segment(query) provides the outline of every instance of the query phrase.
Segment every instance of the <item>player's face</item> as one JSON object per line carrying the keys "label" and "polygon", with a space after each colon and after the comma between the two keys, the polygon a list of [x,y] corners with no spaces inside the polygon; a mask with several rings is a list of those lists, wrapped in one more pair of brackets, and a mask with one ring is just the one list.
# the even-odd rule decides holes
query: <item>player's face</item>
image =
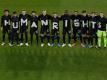
{"label": "player's face", "polygon": [[26,13],[26,11],[22,11],[22,14],[25,15]]}
{"label": "player's face", "polygon": [[10,12],[6,11],[5,10],[4,15],[8,16],[10,14],[8,13]]}
{"label": "player's face", "polygon": [[13,14],[13,16],[17,16],[17,14]]}
{"label": "player's face", "polygon": [[56,18],[57,16],[56,12],[55,14],[52,15]]}
{"label": "player's face", "polygon": [[77,13],[79,12],[74,12],[75,15],[79,14]]}
{"label": "player's face", "polygon": [[88,14],[84,13],[83,12],[83,16],[86,16]]}
{"label": "player's face", "polygon": [[43,11],[42,14],[45,15],[48,13],[45,11]]}
{"label": "player's face", "polygon": [[104,14],[102,13],[100,13],[100,17],[104,17]]}
{"label": "player's face", "polygon": [[32,16],[35,16],[36,14],[37,13],[32,13]]}
{"label": "player's face", "polygon": [[95,15],[95,13],[92,13],[91,16],[94,17]]}

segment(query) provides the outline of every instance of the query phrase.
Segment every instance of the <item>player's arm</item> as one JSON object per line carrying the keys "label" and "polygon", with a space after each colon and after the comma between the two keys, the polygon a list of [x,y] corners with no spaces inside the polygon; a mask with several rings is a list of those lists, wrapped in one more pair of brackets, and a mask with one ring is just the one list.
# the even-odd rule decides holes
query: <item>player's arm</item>
{"label": "player's arm", "polygon": [[106,33],[107,31],[107,17],[106,19]]}
{"label": "player's arm", "polygon": [[[11,23],[12,19],[10,14],[9,16],[10,22]],[[10,25],[10,30],[11,28],[11,24]]]}
{"label": "player's arm", "polygon": [[2,29],[3,25],[3,17],[1,17],[1,32],[3,28]]}

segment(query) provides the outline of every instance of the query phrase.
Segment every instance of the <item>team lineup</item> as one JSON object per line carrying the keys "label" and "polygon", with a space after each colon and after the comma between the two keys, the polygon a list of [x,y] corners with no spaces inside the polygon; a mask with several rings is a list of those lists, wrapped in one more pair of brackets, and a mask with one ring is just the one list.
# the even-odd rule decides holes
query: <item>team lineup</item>
{"label": "team lineup", "polygon": [[[77,41],[80,41],[80,45],[85,48],[87,47],[90,48],[94,47],[99,48],[101,48],[103,43],[103,47],[106,48],[107,44],[107,18],[105,17],[103,12],[101,12],[98,14],[94,12],[88,14],[85,10],[80,13],[78,11],[74,11],[74,13],[72,14],[69,13],[68,10],[65,10],[63,14],[63,15],[60,16],[56,13],[58,12],[53,12],[53,14],[51,15],[47,14],[47,11],[45,10],[44,9],[40,15],[39,15],[34,11],[32,11],[31,15],[27,14],[27,12],[26,10],[22,10],[22,13],[18,16],[17,12],[15,10],[12,15],[12,16],[9,14],[9,10],[4,10],[4,13],[2,17],[1,18],[1,22],[2,40],[2,44],[0,45],[4,46],[6,41],[5,40],[5,35],[7,34],[8,36],[9,46],[14,46],[12,45],[17,44],[17,46],[23,46],[25,42],[26,47],[27,46],[29,46],[28,41],[28,25],[30,21],[30,45],[34,44],[33,43],[33,35],[37,36],[36,37],[36,42],[38,46],[39,42],[41,43],[41,47],[43,47],[45,44],[45,38],[47,41],[47,45],[52,47],[56,45],[56,41],[54,40],[57,40],[57,46],[65,47],[66,45],[70,47],[72,47],[76,45]],[[39,27],[39,20],[41,24],[41,25],[40,29]],[[61,20],[63,24],[60,26],[60,22]],[[73,39],[73,44],[71,44],[71,40]],[[60,38],[62,40],[62,44],[61,45]],[[62,37],[60,35],[60,33],[62,33]],[[62,31],[63,32],[59,32],[61,31],[60,29],[62,29]],[[25,35],[25,39],[24,41],[24,37]],[[41,41],[39,41],[39,37],[40,39]],[[59,28],[61,27],[63,28]]]}

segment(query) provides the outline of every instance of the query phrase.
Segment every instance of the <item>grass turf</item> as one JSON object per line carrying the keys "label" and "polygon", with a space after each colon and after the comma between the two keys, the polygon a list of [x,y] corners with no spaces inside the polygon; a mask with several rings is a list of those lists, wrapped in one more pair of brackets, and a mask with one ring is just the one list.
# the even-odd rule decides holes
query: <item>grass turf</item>
{"label": "grass turf", "polygon": [[[36,46],[34,45],[30,47],[11,47],[7,46],[3,47],[0,46],[0,80],[107,80],[107,75],[106,77],[107,71],[107,57],[107,50],[105,49],[97,50],[99,49],[84,49],[78,46],[74,48],[67,48],[69,47],[62,48],[56,47],[52,48],[48,47],[41,48],[40,46]],[[26,9],[28,12],[29,14],[32,10],[36,10],[38,14],[39,13],[44,9],[48,10],[49,13],[52,13],[54,11],[58,11],[59,14],[63,14],[61,13],[66,9],[70,10],[71,12],[75,10],[79,10],[80,11],[85,9],[89,12],[94,11],[104,11],[105,14],[107,14],[106,8],[107,4],[106,6],[107,1],[105,0],[97,1],[99,0],[30,0],[32,1],[26,0],[2,0],[0,3],[0,16],[2,15],[2,11],[5,9],[9,9],[11,13],[15,10],[16,10],[19,14],[22,9]],[[1,34],[0,32],[0,36],[1,38]]]}

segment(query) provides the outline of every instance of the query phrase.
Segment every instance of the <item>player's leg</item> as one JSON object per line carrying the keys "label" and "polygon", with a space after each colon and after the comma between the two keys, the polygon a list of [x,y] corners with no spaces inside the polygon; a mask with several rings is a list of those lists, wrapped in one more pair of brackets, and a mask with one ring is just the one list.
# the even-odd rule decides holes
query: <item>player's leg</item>
{"label": "player's leg", "polygon": [[98,40],[98,47],[100,48],[101,47],[101,43],[102,31],[98,30],[97,32]]}
{"label": "player's leg", "polygon": [[94,34],[91,34],[90,37],[90,43],[91,47],[93,47],[94,37],[95,37]]}
{"label": "player's leg", "polygon": [[85,46],[83,44],[82,34],[82,30],[79,29],[77,32],[78,34],[81,45],[81,46]]}
{"label": "player's leg", "polygon": [[82,47],[86,47],[86,41],[87,39],[86,34],[82,34],[82,35],[84,46]]}
{"label": "player's leg", "polygon": [[106,31],[103,31],[103,36],[104,42],[104,46],[106,49],[107,43]]}
{"label": "player's leg", "polygon": [[71,47],[72,47],[71,42],[71,31],[69,30],[67,31],[68,37],[68,46]]}
{"label": "player's leg", "polygon": [[76,42],[77,36],[76,35],[77,31],[74,27],[73,29],[73,33],[74,45]]}
{"label": "player's leg", "polygon": [[66,38],[66,30],[67,29],[63,28],[63,33],[62,31],[63,38],[63,42],[62,47],[65,47],[66,45],[65,36]]}
{"label": "player's leg", "polygon": [[48,43],[47,45],[50,46],[50,30],[48,28],[46,31],[46,35]]}
{"label": "player's leg", "polygon": [[45,28],[41,27],[41,33],[40,31],[41,35],[41,47],[45,46],[44,45],[44,37],[45,39],[44,33],[44,29]]}
{"label": "player's leg", "polygon": [[5,44],[5,38],[6,30],[3,29],[2,34],[2,44],[0,45],[4,46]]}
{"label": "player's leg", "polygon": [[56,33],[58,46],[62,46],[60,44],[60,39],[59,30],[57,30]]}
{"label": "player's leg", "polygon": [[87,37],[88,41],[88,48],[91,48],[91,37],[88,33]]}
{"label": "player's leg", "polygon": [[16,31],[16,41],[18,47],[19,45],[19,34],[17,29]]}
{"label": "player's leg", "polygon": [[86,33],[87,31],[86,30],[82,30],[82,33],[83,45],[80,46],[85,47],[86,47],[86,42],[87,38]]}
{"label": "player's leg", "polygon": [[39,34],[38,29],[35,31],[36,38],[37,46],[38,44],[39,39],[38,34]]}
{"label": "player's leg", "polygon": [[24,31],[21,27],[20,32],[20,37],[21,35],[20,40],[21,41],[20,46],[24,45],[23,44],[23,35]]}
{"label": "player's leg", "polygon": [[52,41],[52,42],[51,46],[55,46],[54,45],[55,34],[54,30],[51,31],[52,37],[51,35]]}
{"label": "player's leg", "polygon": [[28,41],[28,30],[26,28],[25,33],[25,45],[28,46],[29,46]]}
{"label": "player's leg", "polygon": [[15,34],[14,30],[12,30],[11,35],[11,46],[13,46]]}
{"label": "player's leg", "polygon": [[30,32],[30,36],[31,46],[33,42],[33,30],[31,28]]}
{"label": "player's leg", "polygon": [[7,29],[8,38],[9,44],[10,46],[11,37],[11,33],[10,29],[8,31]]}
{"label": "player's leg", "polygon": [[87,30],[86,37],[87,35],[88,44],[88,48],[91,48],[91,31],[89,30]]}
{"label": "player's leg", "polygon": [[98,37],[96,32],[95,34],[95,47],[97,47],[98,41]]}

